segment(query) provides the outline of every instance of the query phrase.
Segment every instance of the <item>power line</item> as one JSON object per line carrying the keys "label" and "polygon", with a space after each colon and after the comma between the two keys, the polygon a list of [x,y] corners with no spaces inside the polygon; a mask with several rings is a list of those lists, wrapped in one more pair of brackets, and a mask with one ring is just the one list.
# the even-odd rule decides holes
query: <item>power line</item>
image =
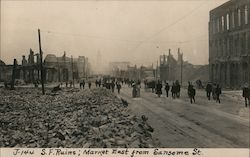
{"label": "power line", "polygon": [[142,42],[139,40],[135,40],[123,39],[111,37],[106,37],[100,36],[88,35],[74,34],[66,33],[51,31],[42,31],[49,34],[56,34],[68,36],[80,37],[85,38],[91,38],[103,40],[119,41],[126,42],[131,42],[135,43],[138,42]]}
{"label": "power line", "polygon": [[93,38],[101,40],[108,40],[115,41],[113,40],[118,41],[125,42],[138,43],[142,43],[140,42],[152,44],[159,43],[167,44],[172,43],[179,43],[179,44],[191,42],[197,40],[199,38],[203,37],[207,37],[207,35],[203,35],[190,39],[192,40],[178,41],[159,41],[161,42],[155,41],[149,41],[135,40],[121,39],[110,37],[112,38],[107,37],[97,36],[88,35],[74,34],[65,33],[52,31],[40,31],[42,32],[55,35],[55,34],[69,36],[84,38]]}
{"label": "power line", "polygon": [[143,41],[142,41],[131,51],[136,51],[138,47],[150,39],[156,36],[160,33],[164,31],[170,27],[171,27],[184,19],[190,15],[198,9],[204,4],[206,3],[202,3],[193,9],[187,14],[183,16],[174,22],[167,26],[163,28],[154,34],[147,38]]}

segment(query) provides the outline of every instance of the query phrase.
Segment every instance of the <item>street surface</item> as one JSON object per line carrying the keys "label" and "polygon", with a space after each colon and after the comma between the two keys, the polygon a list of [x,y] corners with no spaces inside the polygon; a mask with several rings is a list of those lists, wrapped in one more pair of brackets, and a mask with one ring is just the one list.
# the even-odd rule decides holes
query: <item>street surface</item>
{"label": "street surface", "polygon": [[[117,89],[115,89],[115,95],[124,99],[129,103],[129,109],[132,114],[140,116],[144,115],[148,117],[148,122],[154,129],[153,137],[158,141],[161,147],[179,147],[192,148],[196,147],[203,148],[249,148],[249,143],[250,139],[249,132],[249,122],[250,108],[245,108],[244,101],[241,95],[241,91],[222,91],[221,100],[221,104],[217,103],[213,100],[207,100],[205,91],[196,89],[196,102],[191,105],[187,93],[187,89],[183,88],[181,90],[181,97],[178,99],[173,99],[170,92],[168,98],[163,90],[163,94],[160,98],[149,90],[145,90],[143,86],[140,91],[140,98],[132,98],[132,88],[130,88],[126,85],[123,85],[120,94],[117,93]],[[46,85],[46,87],[52,87],[56,85],[51,83],[50,85]],[[87,84],[84,90],[89,90]],[[74,86],[79,88],[79,83]],[[91,88],[95,88],[94,83]]]}
{"label": "street surface", "polygon": [[187,95],[187,89],[181,89],[181,97],[178,99],[172,99],[172,97],[166,97],[165,92],[163,94],[160,98],[149,90],[145,91],[143,86],[140,91],[140,98],[132,98],[132,88],[125,86],[122,87],[120,97],[127,100],[132,113],[138,115],[145,115],[149,118],[148,121],[151,126],[155,129],[153,136],[158,139],[162,147],[186,147],[190,148],[197,147],[204,148],[202,147],[215,148],[228,148],[232,147],[237,148],[249,148],[249,108],[245,108],[243,99],[240,91],[222,91],[221,104],[217,103],[213,100],[207,101],[205,90],[197,90],[196,95],[196,103],[191,104]]}

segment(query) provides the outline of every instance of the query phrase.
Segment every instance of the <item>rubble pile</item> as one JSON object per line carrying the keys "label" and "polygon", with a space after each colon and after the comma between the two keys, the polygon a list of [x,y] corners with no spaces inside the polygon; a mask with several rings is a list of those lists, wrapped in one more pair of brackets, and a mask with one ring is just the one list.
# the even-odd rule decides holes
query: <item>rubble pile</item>
{"label": "rubble pile", "polygon": [[21,88],[13,91],[0,89],[0,147],[48,147],[99,148],[110,148],[119,147],[123,148],[130,147],[136,148],[141,147],[145,148],[154,147],[154,142],[151,133],[153,130],[147,123],[147,119],[144,115],[140,118],[132,115],[129,115],[127,109],[120,99],[119,99],[107,90],[101,88],[89,90],[69,89],[63,89],[56,92],[49,92],[45,95],[41,95],[41,91],[37,89],[25,88]]}

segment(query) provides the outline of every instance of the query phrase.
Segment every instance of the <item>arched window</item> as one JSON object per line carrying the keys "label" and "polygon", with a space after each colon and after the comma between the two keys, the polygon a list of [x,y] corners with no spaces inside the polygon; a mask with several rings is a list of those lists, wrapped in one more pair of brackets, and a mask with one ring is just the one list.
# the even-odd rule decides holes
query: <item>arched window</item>
{"label": "arched window", "polygon": [[222,31],[224,31],[224,16],[222,16],[221,19],[221,23]]}
{"label": "arched window", "polygon": [[229,27],[230,24],[230,20],[229,22],[230,18],[229,20],[229,14],[227,14],[226,17],[226,29],[229,30],[230,29],[230,25]]}
{"label": "arched window", "polygon": [[217,20],[217,32],[220,32],[220,21],[218,17]]}
{"label": "arched window", "polygon": [[233,10],[232,14],[231,19],[232,17],[232,28],[236,27],[235,26],[235,15]]}
{"label": "arched window", "polygon": [[244,10],[245,16],[245,24],[248,24],[248,7],[249,6],[245,5],[245,12]]}
{"label": "arched window", "polygon": [[242,10],[238,9],[238,26],[241,26],[241,11]]}

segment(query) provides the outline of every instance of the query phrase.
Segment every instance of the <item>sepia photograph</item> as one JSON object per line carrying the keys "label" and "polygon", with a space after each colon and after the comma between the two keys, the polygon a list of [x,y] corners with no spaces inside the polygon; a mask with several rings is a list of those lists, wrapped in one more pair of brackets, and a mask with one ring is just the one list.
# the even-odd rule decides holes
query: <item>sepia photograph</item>
{"label": "sepia photograph", "polygon": [[[250,125],[249,120],[250,106],[250,0],[97,0],[92,1],[68,0],[0,0],[0,7],[0,136],[0,148],[57,148],[192,148],[233,148],[250,150]],[[159,152],[155,149],[154,155],[167,155],[169,152]],[[15,149],[14,154],[22,154],[19,149]],[[44,149],[40,155],[47,154],[49,150]]]}

